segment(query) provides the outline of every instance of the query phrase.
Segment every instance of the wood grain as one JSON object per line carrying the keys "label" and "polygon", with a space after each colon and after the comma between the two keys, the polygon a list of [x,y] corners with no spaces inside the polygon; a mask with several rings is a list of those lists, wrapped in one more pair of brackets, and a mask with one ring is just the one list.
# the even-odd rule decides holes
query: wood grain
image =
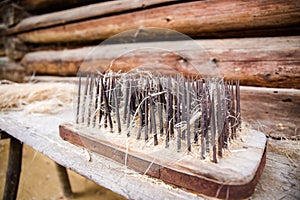
{"label": "wood grain", "polygon": [[146,10],[89,20],[81,22],[23,33],[17,36],[25,42],[32,43],[58,43],[81,42],[99,40],[103,40],[126,30],[147,27],[157,27],[175,30],[191,36],[204,37],[209,37],[213,35],[216,37],[222,37],[227,32],[240,32],[240,36],[245,36],[248,30],[253,30],[256,34],[261,30],[266,30],[274,28],[280,29],[295,28],[300,25],[300,8],[298,0],[287,1],[283,0],[263,0],[247,2],[240,0],[223,0],[221,1],[214,0],[210,1],[198,1],[159,7]]}
{"label": "wood grain", "polygon": [[159,42],[130,44],[108,45],[99,45],[97,48],[93,47],[88,47],[70,50],[56,51],[43,51],[28,53],[22,60],[21,64],[26,67],[27,73],[62,75],[75,75],[78,70],[84,71],[93,70],[105,71],[109,69],[116,71],[127,71],[141,66],[147,64],[151,66],[148,70],[153,71],[159,71],[165,73],[172,71],[177,73],[202,74],[210,74],[218,76],[223,76],[227,79],[240,79],[242,84],[256,86],[288,88],[300,88],[300,52],[299,48],[300,40],[299,36],[291,37],[250,38],[240,39],[204,40],[187,41]]}
{"label": "wood grain", "polygon": [[263,88],[249,87],[241,87],[241,100],[242,118],[244,123],[253,128],[260,131],[264,132],[268,136],[279,139],[300,139],[300,90],[290,89]]}
{"label": "wood grain", "polygon": [[22,32],[51,26],[55,26],[77,21],[82,21],[88,19],[110,14],[115,14],[126,11],[129,11],[146,8],[150,6],[159,5],[165,3],[176,2],[176,0],[141,0],[137,1],[127,0],[117,1],[110,1],[92,4],[84,6],[66,10],[35,16],[27,18],[23,20],[16,26],[6,31],[10,34]]}

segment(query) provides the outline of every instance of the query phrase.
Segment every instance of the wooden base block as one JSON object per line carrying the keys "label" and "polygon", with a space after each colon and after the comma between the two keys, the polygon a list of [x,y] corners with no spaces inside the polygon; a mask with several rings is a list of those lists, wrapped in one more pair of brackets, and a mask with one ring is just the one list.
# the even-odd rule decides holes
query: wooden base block
{"label": "wooden base block", "polygon": [[124,140],[118,143],[113,139],[121,135],[114,133],[107,133],[103,136],[105,131],[79,127],[78,125],[64,124],[59,127],[60,136],[65,140],[88,149],[120,163],[140,173],[148,175],[168,183],[198,194],[216,198],[229,199],[242,199],[251,196],[262,173],[266,160],[266,146],[267,140],[263,133],[252,130],[247,130],[238,140],[239,145],[232,145],[223,158],[220,158],[217,164],[207,160],[201,160],[186,153],[170,149],[161,149],[158,151],[145,152],[145,150],[134,148]]}

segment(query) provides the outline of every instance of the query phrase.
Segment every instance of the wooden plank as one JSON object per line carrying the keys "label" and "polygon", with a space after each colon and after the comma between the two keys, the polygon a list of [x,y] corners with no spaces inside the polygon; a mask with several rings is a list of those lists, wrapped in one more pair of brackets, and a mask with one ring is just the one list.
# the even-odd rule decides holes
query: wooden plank
{"label": "wooden plank", "polygon": [[[292,36],[294,37],[256,38],[188,41],[160,42],[113,45],[103,45],[96,48],[92,47],[87,47],[78,49],[59,51],[43,51],[30,53],[26,54],[21,63],[26,67],[27,73],[62,75],[75,75],[80,67],[80,71],[93,70],[105,71],[109,69],[125,71],[135,68],[144,64],[151,64],[156,63],[158,67],[150,70],[177,70],[176,72],[188,73],[192,74],[199,73],[213,73],[218,76],[223,76],[227,79],[240,79],[243,85],[275,87],[300,88],[300,70],[299,66],[300,62],[300,52],[299,48],[300,36]],[[163,69],[160,65],[170,66],[170,69]],[[157,48],[168,50],[163,52]],[[206,67],[200,67],[204,63]]]}
{"label": "wooden plank", "polygon": [[223,0],[221,1],[213,0],[211,1],[198,1],[159,7],[140,11],[95,19],[44,29],[27,32],[18,35],[19,38],[25,42],[32,43],[59,43],[82,42],[98,40],[103,40],[126,30],[147,27],[156,27],[172,29],[191,36],[198,37],[223,37],[225,32],[239,32],[239,35],[244,37],[248,30],[252,30],[257,35],[261,30],[295,28],[300,25],[300,7],[297,0],[288,1],[282,0],[263,0],[247,2],[240,0]]}
{"label": "wooden plank", "polygon": [[[96,153],[86,151],[81,148],[64,141],[59,138],[58,129],[58,125],[65,122],[71,122],[73,119],[73,113],[70,109],[63,112],[51,115],[34,115],[23,112],[0,112],[0,129],[4,130],[24,143],[32,147],[62,165],[94,181],[98,184],[108,188],[115,192],[120,194],[130,199],[202,199],[202,198],[181,189],[177,189],[155,179],[147,176],[138,174],[122,165],[104,158]],[[275,140],[269,137],[268,142],[272,144],[272,148],[267,148],[267,160],[265,169],[254,193],[251,198],[254,199],[272,199],[281,198],[296,199],[300,196],[299,189],[299,181],[295,178],[299,173],[299,141],[285,140]],[[252,110],[256,108],[254,105],[258,104],[256,98],[252,98],[253,102],[248,104],[246,108]],[[274,117],[270,121],[276,119],[283,117],[270,112],[270,116]],[[284,137],[287,131],[278,129],[278,133]],[[245,119],[245,111],[242,110],[243,122]],[[287,110],[293,109],[289,103]],[[75,89],[71,85],[70,90]],[[275,94],[270,91],[270,95]],[[258,90],[260,88],[252,88]],[[294,90],[286,90],[287,92]]]}
{"label": "wooden plank", "polygon": [[295,139],[300,140],[300,90],[290,89],[263,88],[249,87],[241,87],[241,110],[243,121],[246,124],[255,129],[263,132],[267,135],[274,138],[280,139],[282,138]]}
{"label": "wooden plank", "polygon": [[178,0],[141,0],[137,1],[127,0],[111,1],[98,3],[80,7],[75,8],[67,10],[40,15],[27,18],[23,20],[16,26],[8,30],[9,34],[17,33],[25,31],[54,26],[65,24],[76,21],[80,21],[91,18],[99,17],[105,15],[112,14],[116,14],[121,12],[147,8],[147,7],[156,5],[160,5],[164,3],[176,2]]}
{"label": "wooden plank", "polygon": [[141,175],[136,172],[125,167],[125,166],[105,158],[97,154],[71,144],[63,140],[59,137],[58,128],[59,124],[64,122],[71,121],[73,117],[72,111],[70,110],[55,115],[44,115],[40,116],[34,115],[27,115],[23,112],[0,113],[0,127],[14,136],[24,143],[30,146],[36,150],[42,153],[61,165],[66,167],[92,180],[98,184],[111,190],[129,199],[185,199],[198,200],[203,198],[179,188],[175,188],[169,185],[145,175]]}

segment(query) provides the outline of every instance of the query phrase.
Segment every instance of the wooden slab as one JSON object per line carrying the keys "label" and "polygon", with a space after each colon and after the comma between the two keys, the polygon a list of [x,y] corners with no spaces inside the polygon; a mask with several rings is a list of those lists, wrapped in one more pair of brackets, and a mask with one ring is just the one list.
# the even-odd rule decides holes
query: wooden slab
{"label": "wooden slab", "polygon": [[266,139],[264,134],[249,129],[249,133],[244,135],[245,143],[242,149],[237,149],[231,153],[229,157],[220,159],[220,163],[216,164],[209,161],[202,161],[188,156],[184,156],[177,160],[176,156],[165,155],[167,150],[163,150],[155,154],[146,154],[139,149],[132,149],[125,144],[115,143],[115,141],[106,139],[101,131],[90,132],[73,125],[68,124],[59,126],[60,136],[64,139],[72,143],[86,148],[127,166],[132,169],[139,172],[162,180],[166,182],[206,196],[220,198],[235,199],[248,198],[253,192],[264,167],[266,159]]}

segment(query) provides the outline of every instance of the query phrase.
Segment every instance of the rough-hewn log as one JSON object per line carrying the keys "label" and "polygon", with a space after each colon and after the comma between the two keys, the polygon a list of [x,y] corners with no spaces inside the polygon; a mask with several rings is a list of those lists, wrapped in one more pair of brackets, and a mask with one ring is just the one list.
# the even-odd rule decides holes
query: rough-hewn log
{"label": "rough-hewn log", "polygon": [[[151,66],[149,70],[156,71],[165,71],[171,69],[176,72],[195,74],[199,73],[223,76],[228,79],[240,79],[242,84],[257,86],[277,87],[300,88],[300,52],[299,48],[300,36],[293,37],[259,38],[234,39],[212,40],[182,41],[162,42],[110,45],[104,45],[97,48],[89,47],[78,49],[59,51],[45,51],[29,53],[25,55],[21,63],[26,67],[27,73],[47,74],[58,75],[75,75],[81,66],[81,70],[95,70],[104,71],[109,69],[125,71],[147,64]],[[162,65],[171,67],[162,67]]]}
{"label": "rough-hewn log", "polygon": [[141,0],[137,1],[127,0],[111,1],[94,4],[57,12],[44,14],[45,15],[34,16],[23,20],[16,26],[7,31],[9,34],[21,32],[57,25],[65,24],[76,21],[81,21],[86,19],[93,18],[101,16],[110,14],[114,14],[126,11],[141,9],[151,6],[160,5],[164,3],[174,2],[177,0]]}
{"label": "rough-hewn log", "polygon": [[290,89],[261,88],[252,87],[241,87],[241,103],[242,115],[243,123],[255,129],[263,132],[267,135],[271,137],[281,139],[279,138],[300,139],[300,90]]}
{"label": "rough-hewn log", "polygon": [[24,81],[25,73],[25,69],[21,65],[9,60],[7,57],[0,57],[0,80],[8,80],[16,82],[22,82]]}
{"label": "rough-hewn log", "polygon": [[[214,0],[210,1],[198,1],[159,7],[140,11],[95,19],[44,29],[23,33],[17,36],[25,42],[36,43],[81,42],[106,39],[111,36],[126,30],[145,27],[156,27],[167,28],[175,30],[191,36],[200,37],[221,37],[231,32],[244,36],[248,30],[252,31],[256,35],[262,30],[276,29],[278,30],[288,28],[294,30],[299,31],[298,27],[300,23],[300,6],[298,0],[285,1],[287,0],[258,0],[260,1],[224,0],[221,1]],[[296,34],[294,32],[285,34]]]}

